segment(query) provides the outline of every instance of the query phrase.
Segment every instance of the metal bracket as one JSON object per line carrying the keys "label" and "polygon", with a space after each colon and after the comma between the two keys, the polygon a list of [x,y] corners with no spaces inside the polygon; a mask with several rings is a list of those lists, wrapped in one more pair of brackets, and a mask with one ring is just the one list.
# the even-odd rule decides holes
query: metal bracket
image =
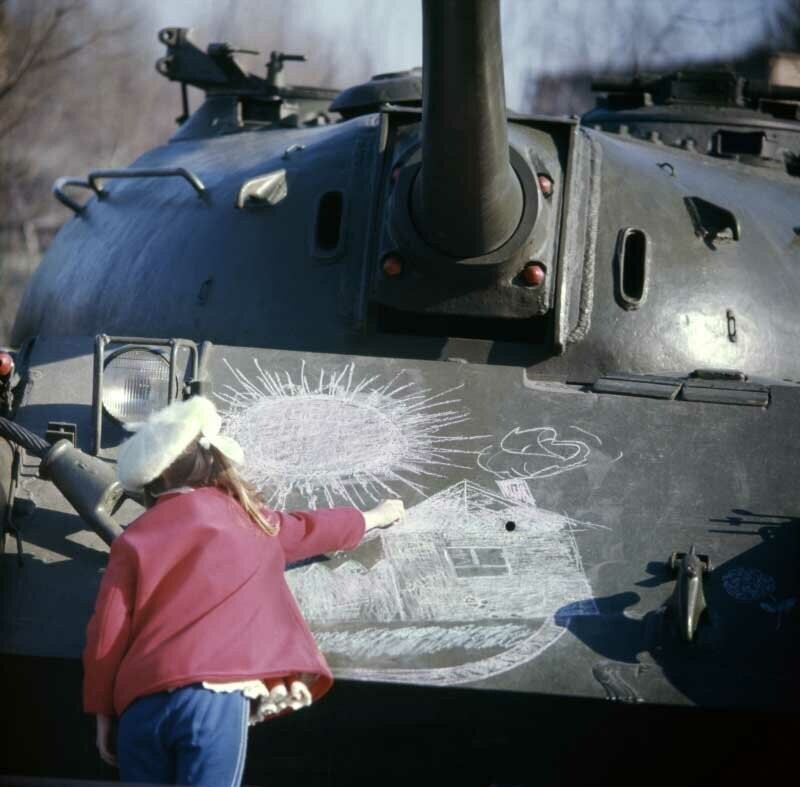
{"label": "metal bracket", "polygon": [[245,181],[241,187],[237,199],[236,206],[241,209],[246,208],[274,206],[286,198],[288,191],[285,169],[279,169],[272,172]]}
{"label": "metal bracket", "polygon": [[77,444],[77,426],[73,423],[52,421],[48,423],[45,438],[49,443],[54,444],[60,440],[65,439],[75,448]]}
{"label": "metal bracket", "polygon": [[711,250],[716,250],[715,242],[737,241],[741,240],[741,229],[739,220],[732,212],[718,205],[696,196],[684,197],[684,203],[693,223],[695,233]]}
{"label": "metal bracket", "polygon": [[686,642],[694,641],[701,617],[708,607],[704,592],[704,580],[713,568],[707,555],[697,555],[695,545],[692,545],[688,553],[673,552],[667,561],[669,569],[676,578],[676,584],[672,595],[667,604],[667,609],[673,615],[681,637]]}

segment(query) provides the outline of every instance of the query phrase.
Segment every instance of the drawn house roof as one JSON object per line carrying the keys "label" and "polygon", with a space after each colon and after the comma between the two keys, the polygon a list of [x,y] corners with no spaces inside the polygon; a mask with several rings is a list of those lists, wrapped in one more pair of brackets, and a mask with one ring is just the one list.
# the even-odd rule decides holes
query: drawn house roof
{"label": "drawn house roof", "polygon": [[458,537],[478,536],[484,539],[495,533],[505,542],[506,522],[514,522],[515,542],[526,536],[560,531],[569,525],[569,519],[563,516],[540,508],[533,502],[525,502],[507,497],[502,494],[489,491],[474,482],[463,480],[431,496],[409,510],[401,527],[403,533],[433,531],[449,535],[458,533]]}
{"label": "drawn house roof", "polygon": [[[290,574],[290,583],[307,617],[316,621],[389,622],[462,621],[505,618],[528,619],[546,617],[564,605],[591,598],[591,590],[582,569],[569,518],[537,507],[534,502],[522,502],[493,493],[469,481],[460,481],[410,509],[402,523],[378,534],[384,557],[373,568],[360,570],[352,559],[332,570],[319,565]],[[506,527],[507,522],[514,522],[513,530]]]}

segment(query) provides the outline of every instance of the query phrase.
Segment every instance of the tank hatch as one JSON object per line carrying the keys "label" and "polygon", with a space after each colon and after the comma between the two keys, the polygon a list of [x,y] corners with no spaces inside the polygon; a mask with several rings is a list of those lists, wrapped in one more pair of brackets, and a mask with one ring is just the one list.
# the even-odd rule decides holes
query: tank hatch
{"label": "tank hatch", "polygon": [[406,71],[386,73],[375,75],[367,82],[348,88],[340,93],[331,105],[331,111],[338,112],[345,118],[351,118],[360,115],[378,112],[385,105],[415,107],[420,107],[422,103],[422,72],[420,67]]}

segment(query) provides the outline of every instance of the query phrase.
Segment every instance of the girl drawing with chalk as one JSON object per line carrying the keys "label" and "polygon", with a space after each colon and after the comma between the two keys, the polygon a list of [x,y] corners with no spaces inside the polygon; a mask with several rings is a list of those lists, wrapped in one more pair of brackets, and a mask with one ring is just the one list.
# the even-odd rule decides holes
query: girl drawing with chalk
{"label": "girl drawing with chalk", "polygon": [[[97,744],[103,761],[119,766],[123,781],[209,785],[240,785],[243,773],[248,725],[306,707],[329,690],[334,679],[284,579],[285,564],[327,552],[356,548],[366,529],[394,523],[404,515],[401,500],[386,500],[365,513],[351,507],[293,513],[269,511],[258,493],[240,477],[235,467],[244,460],[238,443],[220,434],[221,419],[211,401],[196,397],[169,405],[143,424],[119,450],[118,471],[123,487],[143,494],[148,509],[114,542],[89,626],[84,654],[84,710],[97,716]],[[118,717],[117,754],[112,753],[111,724]]]}

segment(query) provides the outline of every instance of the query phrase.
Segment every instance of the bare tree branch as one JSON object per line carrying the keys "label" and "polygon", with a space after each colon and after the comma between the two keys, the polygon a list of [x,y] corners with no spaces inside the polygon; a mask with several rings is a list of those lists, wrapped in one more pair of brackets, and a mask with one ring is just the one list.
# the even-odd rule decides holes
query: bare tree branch
{"label": "bare tree branch", "polygon": [[41,57],[30,67],[30,71],[35,71],[40,69],[63,61],[77,54],[89,46],[107,38],[131,31],[135,26],[134,22],[110,28],[106,28],[98,30],[78,42],[51,55]]}
{"label": "bare tree branch", "polygon": [[41,35],[27,48],[20,62],[14,71],[0,85],[0,101],[16,88],[35,63],[59,27],[63,18],[68,11],[65,7],[58,7],[49,21]]}

